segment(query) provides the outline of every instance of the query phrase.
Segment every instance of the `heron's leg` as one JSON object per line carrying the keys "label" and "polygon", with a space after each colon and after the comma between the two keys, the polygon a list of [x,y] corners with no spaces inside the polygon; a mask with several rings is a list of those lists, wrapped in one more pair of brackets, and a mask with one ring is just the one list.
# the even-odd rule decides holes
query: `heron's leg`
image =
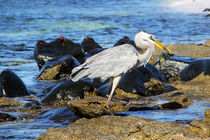
{"label": "heron's leg", "polygon": [[113,115],[112,111],[110,107],[110,103],[114,92],[121,78],[121,76],[116,76],[118,77],[114,77],[113,80],[112,88],[109,96],[107,101],[106,105],[112,115]]}
{"label": "heron's leg", "polygon": [[113,78],[110,78],[109,81],[109,85],[108,90],[106,96],[109,97],[109,94],[112,86],[112,82]]}

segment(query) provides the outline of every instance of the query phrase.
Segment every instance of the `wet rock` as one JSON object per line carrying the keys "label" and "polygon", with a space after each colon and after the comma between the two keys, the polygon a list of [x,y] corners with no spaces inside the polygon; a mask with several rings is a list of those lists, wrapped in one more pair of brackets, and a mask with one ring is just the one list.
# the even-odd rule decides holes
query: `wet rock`
{"label": "wet rock", "polygon": [[183,94],[179,95],[178,96],[175,92],[175,94],[173,94],[169,100],[169,102],[176,102],[182,105],[182,107],[186,107],[190,105],[193,101],[189,98],[187,98],[189,97]]}
{"label": "wet rock", "polygon": [[210,8],[207,8],[202,11],[204,12],[210,12]]}
{"label": "wet rock", "polygon": [[190,99],[185,95],[183,93],[177,92],[170,96],[168,100],[169,100],[169,102],[159,105],[158,104],[159,109],[174,109],[185,108],[189,106],[193,101]]}
{"label": "wet rock", "polygon": [[87,52],[88,53],[93,50],[98,48],[101,49],[102,47],[96,42],[95,41],[93,38],[89,37],[88,37],[84,39],[83,40],[81,45],[84,50],[84,52]]}
{"label": "wet rock", "polygon": [[163,104],[158,106],[160,110],[161,109],[177,109],[182,108],[182,105],[180,103],[176,102],[167,102],[169,103],[165,103]]}
{"label": "wet rock", "polygon": [[116,94],[115,97],[121,99],[138,99],[142,97],[138,94],[135,94],[127,92],[126,92],[123,90],[119,88],[118,87],[115,91]]}
{"label": "wet rock", "polygon": [[47,61],[42,68],[38,77],[39,80],[58,80],[69,79],[72,69],[80,65],[80,63],[74,57],[70,55],[66,55],[58,59],[52,59]]}
{"label": "wet rock", "polygon": [[190,97],[202,99],[206,99],[210,98],[210,93],[209,95],[210,87],[210,75],[206,75],[203,73],[201,73],[201,74],[190,81],[182,82],[182,84],[174,84],[175,87],[182,92],[186,93],[185,94],[190,96]]}
{"label": "wet rock", "polygon": [[153,93],[151,94],[155,95],[163,93],[162,89],[165,87],[165,84],[160,81],[156,80],[158,79],[152,78],[151,77],[150,81],[144,83],[145,88],[149,91],[147,92]]}
{"label": "wet rock", "polygon": [[91,49],[93,50],[89,51],[88,55],[91,56],[92,56],[104,50],[103,48],[94,48],[96,49]]}
{"label": "wet rock", "polygon": [[164,61],[161,63],[156,63],[156,65],[155,65],[162,73],[165,79],[166,79],[170,82],[175,82],[173,81],[180,80],[187,81],[191,80],[202,73],[203,72],[207,74],[209,74],[210,64],[210,59],[204,58],[200,58],[181,56],[172,56],[170,57],[169,57]]}
{"label": "wet rock", "polygon": [[17,119],[17,118],[13,116],[6,113],[4,113],[0,112],[0,122],[12,121]]}
{"label": "wet rock", "polygon": [[2,71],[0,75],[0,92],[1,90],[0,94],[1,94],[0,96],[2,96],[3,93],[3,96],[8,97],[17,97],[29,95],[29,94],[28,90],[27,90],[25,85],[21,79],[13,72],[11,70],[7,69],[7,70]]}
{"label": "wet rock", "polygon": [[199,75],[203,72],[206,75],[210,75],[210,59],[202,59],[204,60],[200,60],[195,62],[191,64],[181,71],[180,76],[181,80],[184,81],[189,81],[193,79]]}
{"label": "wet rock", "polygon": [[76,58],[80,57],[82,54],[82,50],[81,45],[73,42],[73,41],[63,37],[61,37],[53,41],[48,43],[42,40],[37,42],[36,46],[35,47],[34,53],[34,57],[39,67],[40,70],[42,67],[46,62],[47,61],[54,58],[58,58],[65,55],[71,55],[75,57]]}
{"label": "wet rock", "polygon": [[40,137],[36,140],[53,139],[58,139],[62,140],[67,139],[110,139],[114,140],[135,139],[192,139],[194,140],[199,139],[204,139],[204,137],[197,134],[195,134],[182,125],[170,123],[155,122],[150,120],[143,119],[131,116],[126,117],[114,116],[104,116],[100,117],[91,119],[87,119],[83,118],[78,120],[67,127],[61,128],[51,128],[46,131],[46,133],[40,135]]}
{"label": "wet rock", "polygon": [[25,107],[37,106],[42,105],[37,101],[35,100],[24,104],[24,108]]}
{"label": "wet rock", "polygon": [[[149,86],[146,88],[144,84],[146,83],[144,82],[149,82],[151,78],[153,78],[159,81],[165,83],[163,82],[167,82],[166,81],[162,76],[159,70],[151,64],[148,63],[145,67],[143,66],[139,68],[135,69],[133,69],[122,76],[122,77],[118,86],[118,88],[119,88],[126,92],[137,94],[144,96],[150,96],[158,94],[161,94],[157,92],[152,92],[148,90]],[[102,95],[104,96],[107,93],[108,89],[108,84],[106,84],[98,89],[98,92]],[[162,88],[162,83],[161,86]]]}
{"label": "wet rock", "polygon": [[3,89],[1,80],[0,82],[0,98],[3,97],[3,90],[1,89]]}
{"label": "wet rock", "polygon": [[134,46],[135,47],[136,47],[135,43],[132,39],[131,41],[128,36],[124,36],[123,38],[117,41],[114,45],[115,46],[117,46],[125,44],[129,44]]}
{"label": "wet rock", "polygon": [[76,116],[74,114],[70,109],[70,108],[66,106],[64,107],[55,109],[51,109],[44,112],[40,114],[36,117],[34,118],[37,119],[48,119],[58,123],[61,123],[66,125],[72,123],[70,122],[74,122],[76,120]]}
{"label": "wet rock", "polygon": [[[68,103],[68,105],[75,114],[76,116],[88,118],[92,118],[101,116],[110,114],[110,113],[106,106],[107,98],[103,97],[95,96],[96,97],[91,97],[83,99],[77,100],[72,101]],[[127,106],[123,106],[119,100],[112,100],[110,104],[111,110],[112,108],[113,113],[118,112],[120,112],[128,110],[128,108]]]}
{"label": "wet rock", "polygon": [[82,65],[84,63],[86,59],[104,50],[103,48],[96,48],[91,50],[87,53],[84,53],[83,57],[79,58],[78,60]]}
{"label": "wet rock", "polygon": [[207,121],[210,125],[210,108],[207,108],[205,111],[204,119],[202,120]]}
{"label": "wet rock", "polygon": [[91,92],[93,91],[92,81],[87,79],[82,79],[76,82],[73,82],[70,78],[69,80],[62,82],[58,84],[53,88],[52,89],[44,98],[41,102],[45,104],[47,104],[51,105],[62,100],[62,101],[66,102],[77,99],[84,98],[84,91],[88,91]]}
{"label": "wet rock", "polygon": [[0,107],[11,107],[22,106],[25,104],[12,98],[1,97],[0,100]]}
{"label": "wet rock", "polygon": [[207,121],[197,120],[193,120],[190,124],[190,130],[195,133],[206,137],[210,137],[210,125]]}
{"label": "wet rock", "polygon": [[203,44],[206,46],[210,47],[210,39],[209,39]]}

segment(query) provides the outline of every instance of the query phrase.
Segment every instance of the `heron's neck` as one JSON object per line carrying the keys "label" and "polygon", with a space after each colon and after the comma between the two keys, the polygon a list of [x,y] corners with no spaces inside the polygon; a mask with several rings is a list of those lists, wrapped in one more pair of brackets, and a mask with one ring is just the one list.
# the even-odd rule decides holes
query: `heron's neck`
{"label": "heron's neck", "polygon": [[139,54],[139,55],[140,66],[143,65],[145,66],[146,64],[150,59],[153,54],[153,53],[155,50],[155,48],[153,44],[152,46],[147,49],[144,54]]}

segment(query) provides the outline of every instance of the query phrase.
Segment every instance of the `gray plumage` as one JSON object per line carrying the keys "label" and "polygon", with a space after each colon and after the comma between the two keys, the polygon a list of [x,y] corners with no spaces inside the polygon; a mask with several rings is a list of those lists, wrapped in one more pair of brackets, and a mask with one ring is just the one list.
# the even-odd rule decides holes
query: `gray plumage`
{"label": "gray plumage", "polygon": [[[160,47],[162,49],[164,47],[159,44],[158,43],[154,36],[150,34],[143,31],[142,31],[137,34],[136,35],[134,41],[136,45],[136,47],[146,50],[144,54],[139,54],[136,48],[129,44],[120,45],[112,48],[107,49],[94,55],[86,60],[83,64],[73,69],[72,72],[71,77],[74,82],[84,77],[95,78],[99,78],[103,81],[107,79],[110,79],[109,86],[109,90],[111,86],[112,88],[109,97],[107,101],[107,107],[110,111],[112,115],[113,114],[111,109],[110,108],[110,102],[115,89],[117,86],[120,80],[122,75],[127,72],[133,68],[136,68],[146,64],[149,60],[154,52],[155,48],[154,46]],[[112,85],[112,81],[113,79],[113,83]]]}
{"label": "gray plumage", "polygon": [[124,44],[119,46],[108,49],[105,50],[87,59],[86,62],[72,70],[72,79],[73,81],[77,81],[82,78],[84,77],[95,78],[99,78],[103,81],[104,81],[111,77],[115,77],[121,75],[125,73],[129,70],[137,66],[138,62],[140,63],[138,59],[138,53],[136,49],[132,46],[128,44]]}
{"label": "gray plumage", "polygon": [[141,42],[143,38],[155,37],[150,34],[144,32],[140,32],[140,33],[136,35],[135,40],[136,45],[140,48],[147,49],[147,51],[143,54],[139,54],[135,47],[129,44],[120,45],[112,48],[107,49],[94,55],[86,60],[83,64],[77,67],[72,70],[72,74],[71,76],[73,81],[77,81],[82,78],[84,77],[95,78],[99,78],[103,81],[107,80],[109,78],[113,78],[117,76],[119,76],[127,72],[133,68],[140,67],[138,66],[144,65],[148,62],[154,51],[154,45],[149,42]]}

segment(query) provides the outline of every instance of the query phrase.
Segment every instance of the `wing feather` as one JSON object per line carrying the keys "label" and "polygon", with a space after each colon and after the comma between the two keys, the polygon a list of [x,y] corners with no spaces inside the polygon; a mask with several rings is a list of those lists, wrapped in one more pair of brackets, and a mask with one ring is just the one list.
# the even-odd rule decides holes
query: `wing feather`
{"label": "wing feather", "polygon": [[105,80],[111,77],[115,77],[121,75],[125,73],[134,67],[135,67],[138,61],[138,53],[134,47],[128,44],[124,44],[119,46],[108,49],[105,50],[87,59],[86,62],[81,65],[77,67],[72,70],[72,80],[75,81],[76,81],[84,77],[95,78],[100,78],[103,80]]}

